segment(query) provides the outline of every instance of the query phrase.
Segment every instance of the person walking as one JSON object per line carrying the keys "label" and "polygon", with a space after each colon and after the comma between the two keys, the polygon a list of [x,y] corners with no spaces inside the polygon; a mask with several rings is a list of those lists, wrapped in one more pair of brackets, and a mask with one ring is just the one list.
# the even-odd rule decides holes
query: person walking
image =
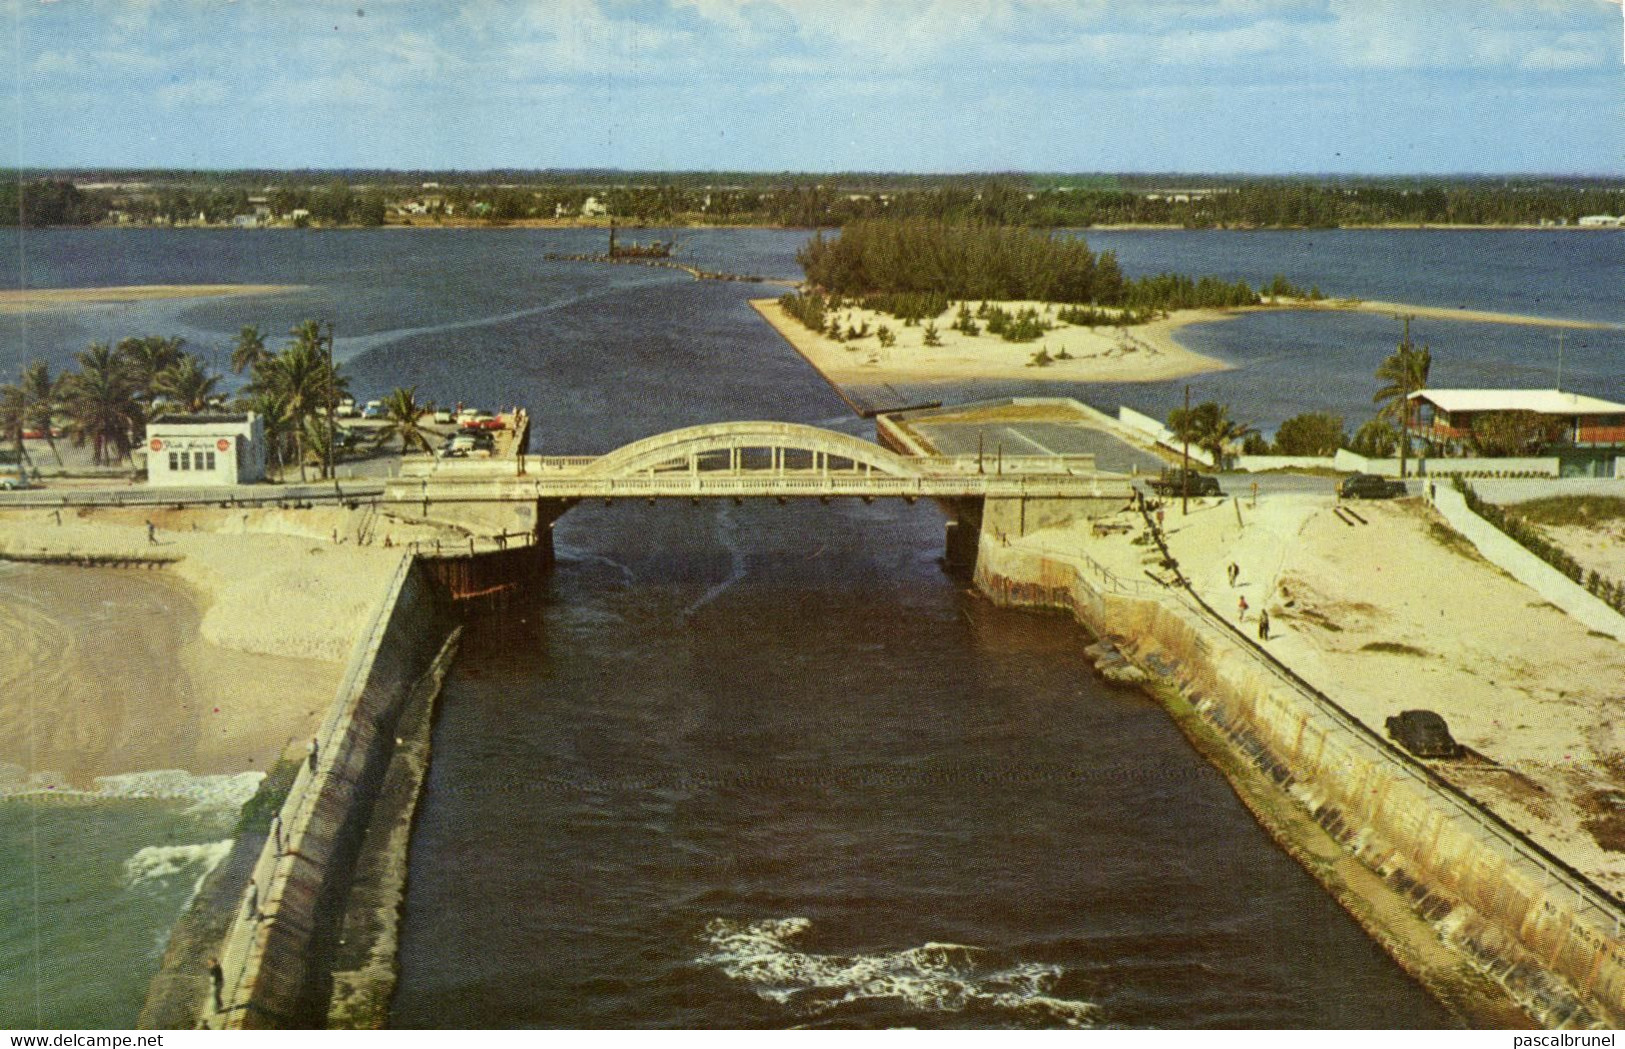
{"label": "person walking", "polygon": [[217,957],[209,957],[207,967],[211,985],[214,1011],[219,1012],[223,1010],[222,996],[224,979],[223,969]]}
{"label": "person walking", "polygon": [[1261,609],[1259,616],[1258,636],[1261,641],[1268,641],[1270,637],[1270,621],[1267,610]]}
{"label": "person walking", "polygon": [[307,753],[310,770],[314,773],[318,767],[319,746],[317,737],[313,736],[307,745]]}
{"label": "person walking", "polygon": [[1228,582],[1231,587],[1235,587],[1239,576],[1239,565],[1232,561],[1227,567]]}
{"label": "person walking", "polygon": [[1244,623],[1249,607],[1244,595],[1238,598],[1238,620]]}
{"label": "person walking", "polygon": [[155,535],[155,524],[149,519],[145,521],[149,545],[156,545],[157,541]]}

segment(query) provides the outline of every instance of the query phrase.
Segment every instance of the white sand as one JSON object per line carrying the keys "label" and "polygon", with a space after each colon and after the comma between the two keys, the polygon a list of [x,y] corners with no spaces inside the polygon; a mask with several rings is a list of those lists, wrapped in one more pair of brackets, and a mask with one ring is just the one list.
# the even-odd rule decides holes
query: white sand
{"label": "white sand", "polygon": [[[366,525],[365,510],[134,510],[66,511],[59,526],[51,510],[0,512],[0,558],[11,553],[64,553],[175,557],[175,564],[159,569],[10,568],[49,582],[0,591],[0,628],[14,641],[0,651],[0,764],[83,788],[96,776],[171,768],[202,774],[262,771],[290,744],[307,738],[333,699],[352,647],[375,612],[404,551],[382,547],[380,533],[390,526],[400,542],[432,529],[380,523],[372,545],[357,545],[355,532]],[[150,517],[158,527],[158,545],[148,545],[144,521]]]}
{"label": "white sand", "polygon": [[[883,349],[875,336],[843,343],[812,331],[784,312],[776,299],[752,300],[752,306],[832,383],[847,384],[1014,379],[1069,382],[1162,380],[1228,368],[1226,363],[1189,351],[1172,337],[1184,325],[1225,318],[1226,312],[1207,310],[1179,311],[1166,319],[1130,328],[1061,326],[1028,343],[1012,343],[984,332],[972,337],[950,329],[957,312],[957,303],[935,321],[942,346],[925,347],[923,326],[907,327],[891,316],[857,308],[840,310],[843,323],[876,331],[883,324],[897,335],[897,345]],[[1015,302],[997,304],[1013,313],[1031,305],[1053,319],[1057,307],[1036,303]],[[1033,367],[1031,358],[1042,349],[1053,357],[1064,351],[1071,358]]]}
{"label": "white sand", "polygon": [[[1333,515],[1330,494],[1265,497],[1255,509],[1242,500],[1240,525],[1232,502],[1203,501],[1184,519],[1173,503],[1167,517],[1170,547],[1198,589],[1214,607],[1233,614],[1240,596],[1272,617],[1270,651],[1381,734],[1387,717],[1406,709],[1429,708],[1444,716],[1457,739],[1494,763],[1446,762],[1436,764],[1444,775],[1614,892],[1625,889],[1625,853],[1605,849],[1585,824],[1609,808],[1599,791],[1625,791],[1625,722],[1617,716],[1625,693],[1625,646],[1596,635],[1481,558],[1417,500],[1356,504],[1367,525],[1350,528]],[[1079,528],[1071,541],[1128,578],[1141,578],[1148,547],[1132,547],[1126,538],[1090,538]],[[1233,560],[1242,567],[1239,587],[1230,588],[1224,568]],[[1403,645],[1415,651],[1372,651],[1370,645]],[[1057,539],[1040,533],[1033,541],[1055,547]]]}
{"label": "white sand", "polygon": [[0,290],[0,314],[14,314],[56,309],[72,309],[86,305],[184,298],[265,295],[305,290],[303,285],[198,285],[154,285],[89,288]]}

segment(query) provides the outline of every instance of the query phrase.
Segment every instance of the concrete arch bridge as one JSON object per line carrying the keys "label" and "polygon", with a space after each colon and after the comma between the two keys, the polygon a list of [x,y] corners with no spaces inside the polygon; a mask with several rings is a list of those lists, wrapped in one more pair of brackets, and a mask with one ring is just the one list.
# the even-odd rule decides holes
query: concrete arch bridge
{"label": "concrete arch bridge", "polygon": [[522,504],[534,506],[537,543],[551,548],[549,527],[560,515],[583,500],[773,498],[783,502],[793,498],[933,499],[947,512],[949,560],[954,563],[973,564],[977,540],[984,527],[1013,535],[1060,521],[1112,512],[1133,496],[1127,476],[1099,472],[1092,455],[914,456],[836,431],[788,422],[744,421],[693,426],[643,438],[601,456],[526,457],[516,460],[441,459],[408,465],[409,471],[386,484],[385,503],[417,504],[427,516],[438,506],[457,505],[457,515],[479,514],[478,504]]}

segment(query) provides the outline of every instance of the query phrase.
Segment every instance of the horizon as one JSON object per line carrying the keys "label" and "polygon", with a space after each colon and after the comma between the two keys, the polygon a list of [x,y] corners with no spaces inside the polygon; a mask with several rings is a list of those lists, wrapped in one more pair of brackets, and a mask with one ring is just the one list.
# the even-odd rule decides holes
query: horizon
{"label": "horizon", "polygon": [[32,170],[534,172],[1001,175],[1081,173],[1289,178],[1616,177],[1625,175],[1625,86],[1619,0],[1432,0],[1420,6],[1389,0],[1149,0],[1124,7],[1101,0],[903,0],[884,6],[861,0],[563,0],[506,5],[493,0],[354,0],[353,6],[297,0],[7,0],[16,71],[14,105],[0,108],[4,167]]}

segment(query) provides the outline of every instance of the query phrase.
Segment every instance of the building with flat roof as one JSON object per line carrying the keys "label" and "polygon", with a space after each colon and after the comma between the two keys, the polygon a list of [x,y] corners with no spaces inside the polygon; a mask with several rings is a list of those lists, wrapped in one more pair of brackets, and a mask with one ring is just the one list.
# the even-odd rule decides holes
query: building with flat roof
{"label": "building with flat roof", "polygon": [[1544,424],[1537,433],[1542,447],[1529,452],[1558,457],[1563,475],[1618,476],[1617,461],[1621,449],[1625,449],[1625,404],[1555,389],[1523,390],[1426,389],[1410,394],[1408,433],[1426,440],[1449,456],[1472,452],[1476,449],[1475,427],[1488,417],[1514,413],[1537,417]]}
{"label": "building with flat roof", "polygon": [[254,412],[241,413],[171,414],[154,419],[146,428],[146,443],[148,484],[156,486],[224,486],[259,482],[266,478],[266,445],[263,419]]}

